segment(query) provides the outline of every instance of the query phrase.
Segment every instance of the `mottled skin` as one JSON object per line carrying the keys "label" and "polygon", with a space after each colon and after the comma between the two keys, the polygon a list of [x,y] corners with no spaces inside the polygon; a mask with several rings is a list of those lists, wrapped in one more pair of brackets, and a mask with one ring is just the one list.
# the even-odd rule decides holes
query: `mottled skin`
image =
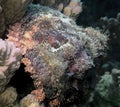
{"label": "mottled skin", "polygon": [[[39,5],[33,6],[35,5],[31,5],[28,9],[28,11],[25,17],[18,23],[11,27],[10,31],[9,29],[8,39],[16,44],[17,47],[21,48],[21,49],[23,53],[24,57],[22,61],[26,66],[26,71],[31,73],[31,77],[33,78],[36,89],[44,89],[45,95],[46,98],[50,99],[60,95],[65,90],[72,86],[73,85],[68,85],[69,81],[69,78],[73,77],[76,78],[81,78],[81,77],[85,70],[89,68],[93,65],[93,61],[92,59],[100,55],[106,44],[106,37],[98,31],[95,30],[91,28],[85,29],[78,27],[73,20],[57,11],[51,9],[47,7],[43,7]],[[93,49],[92,49],[93,44],[95,48]],[[99,53],[96,52],[99,51]],[[93,39],[94,41],[91,40]]]}

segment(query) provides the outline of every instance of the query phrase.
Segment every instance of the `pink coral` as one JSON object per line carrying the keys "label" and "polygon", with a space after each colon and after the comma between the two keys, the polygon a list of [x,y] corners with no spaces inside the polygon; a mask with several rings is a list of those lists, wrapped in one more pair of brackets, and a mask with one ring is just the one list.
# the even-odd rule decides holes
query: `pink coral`
{"label": "pink coral", "polygon": [[69,4],[69,5],[64,8],[64,14],[73,18],[73,19],[77,18],[75,17],[78,16],[78,14],[82,12],[82,2],[79,0],[71,0]]}
{"label": "pink coral", "polygon": [[5,41],[1,39],[0,40],[0,92],[3,91],[3,90],[9,81],[10,79],[13,75],[15,70],[18,69],[20,65],[21,53],[19,48],[16,48],[16,47],[13,42],[12,42],[5,40]]}
{"label": "pink coral", "polygon": [[81,13],[83,9],[82,8],[82,4],[81,0],[37,0],[36,3],[40,3],[41,5],[45,5],[50,7],[54,9],[56,9],[62,12],[66,15],[72,18],[72,19],[76,19],[79,14],[80,13]]}

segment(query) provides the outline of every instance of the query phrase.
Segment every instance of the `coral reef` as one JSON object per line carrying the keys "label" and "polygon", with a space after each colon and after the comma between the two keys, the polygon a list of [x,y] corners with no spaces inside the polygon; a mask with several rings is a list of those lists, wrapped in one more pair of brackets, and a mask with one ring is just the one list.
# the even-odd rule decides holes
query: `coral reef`
{"label": "coral reef", "polygon": [[82,2],[79,0],[71,0],[69,4],[64,8],[63,13],[68,16],[74,19],[76,19],[76,18],[79,14],[80,13],[82,12]]}
{"label": "coral reef", "polygon": [[46,98],[49,99],[53,99],[59,97],[63,94],[65,90],[69,89],[71,87],[78,89],[77,84],[78,86],[77,80],[73,81],[73,83],[69,84],[69,78],[76,78],[80,79],[83,76],[84,72],[93,66],[93,59],[101,55],[103,55],[104,51],[104,49],[106,46],[107,36],[92,28],[87,28],[85,29],[81,27],[76,26],[75,22],[73,20],[66,16],[62,14],[58,11],[50,9],[50,8],[38,5],[30,5],[26,14],[26,15],[21,21],[10,27],[9,32],[7,36],[9,41],[15,42],[16,46],[16,47],[20,48],[24,57],[22,61],[26,66],[26,71],[30,73],[32,78],[33,78],[36,89],[37,90],[32,92],[35,94],[41,94],[36,96],[38,96],[38,100],[41,101],[41,96]]}
{"label": "coral reef", "polygon": [[23,98],[20,102],[20,107],[43,107],[45,106],[40,106],[39,102],[37,101],[35,95],[29,94],[27,96]]}
{"label": "coral reef", "polygon": [[110,49],[109,52],[110,56],[112,56],[113,58],[113,55],[116,60],[120,60],[120,54],[119,56],[120,52],[119,50],[120,44],[119,40],[120,42],[120,35],[119,37],[120,33],[120,13],[118,13],[116,18],[114,18],[102,17],[101,20],[102,27],[104,30],[104,31],[109,33],[109,38],[110,38],[108,42],[109,44]]}
{"label": "coral reef", "polygon": [[76,19],[80,12],[81,14],[82,10],[82,4],[81,0],[45,0],[47,1],[43,0],[33,0],[33,3],[40,3],[42,5],[48,6],[52,8],[56,9],[62,12],[66,15],[74,19],[75,21]]}
{"label": "coral reef", "polygon": [[5,41],[1,39],[0,40],[0,94],[4,89],[6,85],[7,85],[11,78],[14,74],[15,70],[16,70],[18,69],[20,65],[20,61],[21,57],[20,49],[15,47],[15,46],[12,42],[5,40]]}
{"label": "coral reef", "polygon": [[[6,34],[9,32],[8,36],[8,40],[4,41],[0,39],[0,101],[0,107],[43,107],[45,106],[54,107],[58,106],[73,107],[120,107],[120,53],[119,49],[120,45],[120,12],[120,1],[118,0],[80,0],[33,0],[34,4],[38,3],[42,5],[51,7],[51,9],[37,5],[38,6],[30,5],[28,8],[28,4],[33,1],[31,0],[0,0],[0,37],[6,38]],[[106,35],[99,33],[101,32],[91,27],[99,27],[98,29],[102,27],[101,31],[109,35],[107,50],[108,54],[105,54],[107,37]],[[65,16],[66,15],[75,20],[78,19],[77,24],[84,26],[93,26],[85,28],[76,26],[75,22],[69,18]],[[15,72],[19,67],[21,58],[21,52],[23,56],[22,63],[20,69]],[[26,11],[27,6],[28,9],[24,18],[23,16]],[[9,30],[5,29],[10,25]],[[19,22],[13,25],[11,25],[15,22]],[[65,15],[62,15],[60,12],[64,13]],[[105,55],[104,58],[100,55]],[[54,10],[59,10],[59,12]],[[85,104],[87,99],[87,104]],[[117,12],[118,14],[116,18]],[[22,19],[21,21],[18,19]]]}
{"label": "coral reef", "polygon": [[107,106],[115,107],[119,107],[120,105],[120,82],[119,84],[120,79],[119,81],[120,75],[120,70],[118,69],[113,68],[111,73],[109,72],[105,72],[105,74],[101,76],[101,78],[97,84],[95,89],[93,93],[92,93],[90,98],[89,101],[90,102],[94,104],[95,106],[96,107],[109,107]]}
{"label": "coral reef", "polygon": [[1,0],[0,3],[0,38],[5,30],[5,27],[11,24],[12,24],[22,18],[25,13],[26,9],[28,5],[32,0],[16,0],[18,1],[14,0],[5,0],[7,1]]}
{"label": "coral reef", "polygon": [[1,95],[0,93],[0,106],[3,107],[13,107],[13,105],[15,101],[17,98],[17,94],[16,89],[12,87],[8,87]]}
{"label": "coral reef", "polygon": [[114,38],[118,38],[114,36],[116,36],[120,34],[120,13],[118,13],[116,18],[112,18],[104,17],[101,18],[101,21],[103,29],[108,30],[109,30],[110,35],[114,37]]}

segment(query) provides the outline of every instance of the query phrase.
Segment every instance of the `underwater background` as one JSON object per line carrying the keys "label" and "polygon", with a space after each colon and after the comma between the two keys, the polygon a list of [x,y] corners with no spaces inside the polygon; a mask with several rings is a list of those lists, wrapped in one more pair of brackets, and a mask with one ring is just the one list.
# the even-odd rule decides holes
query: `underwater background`
{"label": "underwater background", "polygon": [[120,107],[120,0],[5,0],[0,0],[0,107]]}

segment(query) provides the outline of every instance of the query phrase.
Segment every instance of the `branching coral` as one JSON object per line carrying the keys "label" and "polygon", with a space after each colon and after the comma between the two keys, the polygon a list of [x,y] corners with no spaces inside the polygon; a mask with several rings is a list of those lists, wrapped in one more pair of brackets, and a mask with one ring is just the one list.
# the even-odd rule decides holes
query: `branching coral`
{"label": "branching coral", "polygon": [[91,28],[86,28],[86,29],[78,27],[73,20],[57,11],[51,9],[47,7],[45,7],[38,5],[30,5],[27,12],[25,17],[18,23],[17,23],[9,29],[8,40],[14,42],[18,48],[20,48],[24,57],[22,60],[23,62],[26,66],[26,71],[30,73],[32,78],[34,79],[34,83],[37,89],[39,90],[43,89],[43,94],[44,96],[44,93],[46,98],[51,99],[55,97],[56,95],[59,96],[59,94],[65,90],[69,87],[67,83],[69,78],[73,76],[75,77],[73,78],[81,78],[81,77],[85,70],[89,69],[93,64],[93,59],[98,56],[102,54],[103,54],[104,47],[106,46],[107,37],[103,34],[102,34],[98,31]]}
{"label": "branching coral", "polygon": [[20,50],[20,49],[15,47],[15,46],[12,42],[5,40],[4,42],[1,38],[0,41],[0,91],[1,93],[9,81],[12,76],[14,75],[14,71],[19,68],[20,64],[21,55]]}

